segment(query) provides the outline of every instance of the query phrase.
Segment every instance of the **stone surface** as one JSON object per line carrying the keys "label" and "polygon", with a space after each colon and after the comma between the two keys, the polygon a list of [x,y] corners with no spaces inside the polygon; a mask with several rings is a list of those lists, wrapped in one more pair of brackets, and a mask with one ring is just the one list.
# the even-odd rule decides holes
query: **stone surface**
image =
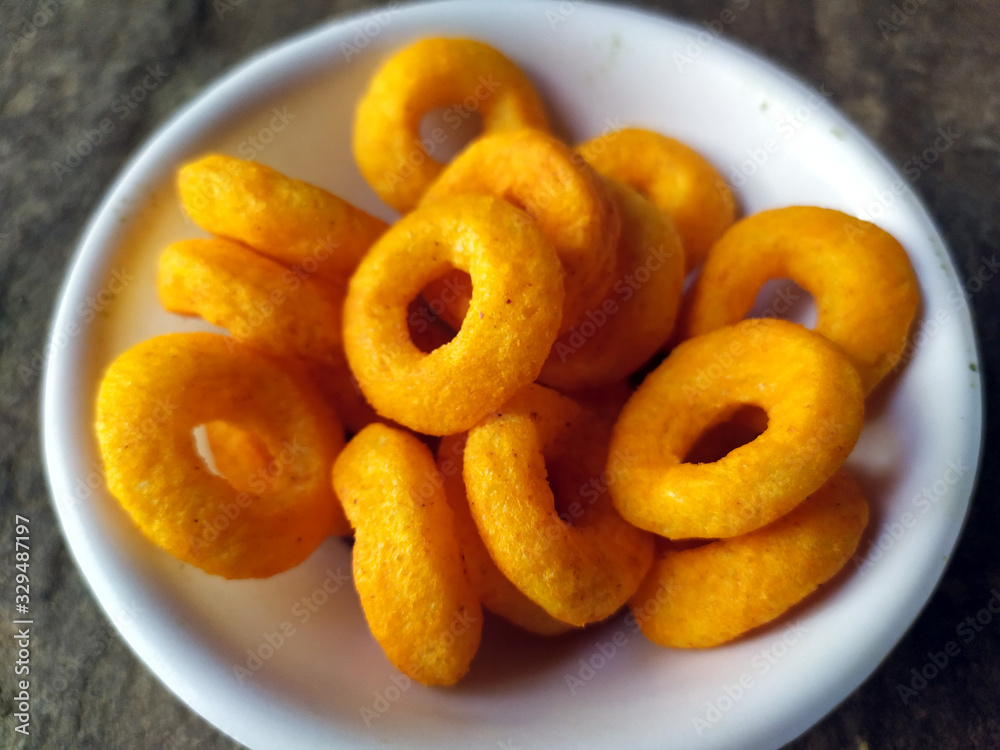
{"label": "stone surface", "polygon": [[[359,0],[299,0],[294,3],[265,3],[260,0],[149,0],[141,4],[115,0],[0,0],[0,508],[0,561],[4,565],[0,626],[0,747],[41,749],[194,748],[213,750],[238,747],[183,706],[128,650],[99,608],[65,548],[49,500],[39,456],[39,378],[47,326],[66,265],[88,217],[126,159],[160,123],[219,74],[267,44],[326,19],[376,4]],[[835,100],[900,168],[932,147],[940,127],[958,132],[956,142],[919,173],[913,184],[943,229],[961,274],[971,279],[1000,246],[1000,9],[993,0],[876,2],[849,0],[675,0],[641,3],[698,23],[719,19],[725,7],[740,9],[724,33],[782,64],[816,87],[826,85]],[[789,748],[796,750],[919,748],[991,750],[1000,746],[1000,618],[993,619],[917,697],[904,704],[896,688],[955,636],[957,625],[984,607],[1000,584],[998,408],[1000,389],[1000,281],[991,280],[972,298],[988,385],[988,433],[979,487],[964,536],[937,592],[901,644],[853,696]],[[31,517],[33,603],[39,612],[31,669],[37,685],[34,732],[29,741],[13,732],[11,681],[13,514]],[[104,118],[112,118],[114,131],[76,165],[68,149]],[[158,79],[141,102],[130,99],[130,92],[152,70]]]}

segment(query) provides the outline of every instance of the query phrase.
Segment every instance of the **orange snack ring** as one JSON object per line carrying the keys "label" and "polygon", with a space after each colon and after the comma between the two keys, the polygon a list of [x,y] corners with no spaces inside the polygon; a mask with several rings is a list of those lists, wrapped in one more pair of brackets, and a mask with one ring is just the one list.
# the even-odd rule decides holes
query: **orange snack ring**
{"label": "orange snack ring", "polygon": [[[648,376],[624,408],[614,428],[610,454],[626,456],[610,488],[617,509],[630,523],[669,538],[722,538],[748,533],[784,515],[820,486],[839,468],[857,441],[863,422],[863,395],[857,373],[840,350],[823,337],[799,325],[776,319],[750,319],[682,343]],[[712,463],[681,463],[704,430],[751,403],[766,411],[768,420],[764,433]]]}
{"label": "orange snack ring", "polygon": [[344,361],[342,342],[342,312],[344,293],[340,288],[319,278],[297,278],[281,265],[235,242],[218,238],[187,240],[173,243],[160,255],[157,282],[160,299],[166,310],[183,315],[197,315],[216,325],[228,329],[236,340],[279,357],[306,357],[330,365],[342,365]]}
{"label": "orange snack ring", "polygon": [[572,629],[571,625],[554,618],[514,586],[497,567],[483,542],[470,510],[462,475],[463,458],[466,434],[443,437],[438,449],[437,458],[438,469],[444,479],[445,493],[453,511],[456,535],[463,555],[468,576],[482,604],[485,608],[527,631],[542,635],[556,635]]}
{"label": "orange snack ring", "polygon": [[[345,439],[338,419],[308,382],[267,355],[212,333],[158,335],[119,355],[106,372],[100,386],[96,409],[96,428],[108,487],[147,538],[179,559],[225,578],[267,577],[300,564],[329,534],[343,534],[350,530],[329,484],[329,470]],[[210,473],[196,450],[191,430],[218,419],[258,436],[275,461],[274,469],[247,479],[253,494],[240,493],[223,478]]]}
{"label": "orange snack ring", "polygon": [[720,173],[703,157],[684,143],[651,131],[637,128],[628,128],[600,136],[578,146],[576,151],[601,174],[625,183],[650,200],[671,218],[681,238],[686,257],[685,270],[691,270],[703,261],[712,245],[735,220],[736,206],[733,194]]}
{"label": "orange snack ring", "polygon": [[[634,593],[652,561],[653,537],[625,522],[615,510],[601,478],[607,454],[607,424],[571,400],[542,386],[531,385],[469,432],[462,471],[471,511],[484,543],[497,566],[514,585],[556,619],[580,626],[610,617]],[[569,524],[557,513],[556,495],[561,499]]]}
{"label": "orange snack ring", "polygon": [[740,320],[751,310],[760,287],[769,279],[790,278],[813,295],[817,313],[815,330],[840,346],[858,369],[865,390],[868,394],[899,360],[920,300],[919,285],[906,251],[892,236],[875,225],[834,210],[815,207],[792,207],[762,212],[739,221],[715,245],[685,303],[683,333],[694,336]]}
{"label": "orange snack ring", "polygon": [[218,154],[210,154],[179,168],[177,184],[183,207],[195,223],[212,234],[240,242],[263,254],[291,267],[288,273],[304,278],[319,276],[343,285],[369,247],[388,228],[384,222],[325,190],[302,181],[292,179],[265,165]]}
{"label": "orange snack ring", "polygon": [[497,50],[478,41],[449,38],[431,38],[419,41],[390,57],[374,75],[356,110],[352,146],[355,159],[364,178],[385,203],[403,213],[411,211],[444,167],[428,153],[421,138],[420,125],[425,115],[438,108],[451,107],[451,119],[446,111],[443,120],[455,130],[473,111],[481,116],[483,135],[528,127],[547,131],[549,126],[543,105],[531,82],[517,66]]}
{"label": "orange snack ring", "polygon": [[617,200],[622,218],[622,228],[617,250],[617,262],[611,287],[577,324],[559,335],[539,376],[539,382],[563,390],[574,390],[599,387],[626,378],[655,354],[672,333],[680,302],[684,277],[684,255],[679,238],[668,217],[651,203],[627,186],[608,179],[608,184]]}
{"label": "orange snack ring", "polygon": [[725,643],[780,616],[834,576],[852,558],[868,520],[868,505],[860,486],[846,471],[840,470],[789,514],[754,532],[687,550],[660,550],[648,575],[630,602],[632,613],[645,635],[659,645],[678,648],[708,648]]}
{"label": "orange snack ring", "polygon": [[[563,313],[563,332],[582,319],[587,310],[602,303],[616,267],[616,252],[621,222],[614,192],[608,189],[603,179],[568,147],[550,134],[531,129],[485,135],[470,145],[451,162],[423,196],[422,205],[460,194],[496,195],[521,208],[534,219],[542,233],[553,245],[565,271],[566,296]],[[432,297],[443,294],[437,281],[427,289]]]}
{"label": "orange snack ring", "polygon": [[[452,434],[469,429],[536,378],[559,328],[563,295],[561,267],[553,249],[526,215],[498,198],[487,196],[460,196],[424,207],[400,219],[370,251],[351,280],[344,311],[345,348],[349,364],[365,396],[380,415],[430,436]],[[455,339],[427,354],[412,343],[407,323],[407,307],[429,280],[438,277],[450,265],[468,270],[475,281],[472,305]]]}
{"label": "orange snack ring", "polygon": [[333,484],[357,533],[352,557],[354,580],[371,632],[393,664],[410,677],[426,685],[452,685],[465,674],[481,640],[482,608],[464,569],[461,551],[455,534],[453,516],[430,450],[411,434],[378,423],[366,427],[348,443],[333,467]]}

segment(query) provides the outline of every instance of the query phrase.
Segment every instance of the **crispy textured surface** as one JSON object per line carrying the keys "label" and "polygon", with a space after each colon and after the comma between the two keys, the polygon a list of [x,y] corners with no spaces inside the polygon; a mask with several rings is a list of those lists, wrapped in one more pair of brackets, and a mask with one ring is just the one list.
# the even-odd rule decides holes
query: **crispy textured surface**
{"label": "crispy textured surface", "polygon": [[679,238],[668,217],[651,203],[629,187],[612,180],[607,180],[621,214],[621,231],[616,253],[616,266],[610,286],[582,317],[578,323],[561,333],[554,345],[539,377],[540,382],[565,391],[600,387],[623,379],[636,370],[661,348],[673,330],[680,302],[684,278],[684,255]]}
{"label": "crispy textured surface", "polygon": [[[345,533],[350,529],[329,483],[329,470],[344,441],[342,426],[312,385],[268,356],[217,334],[194,333],[162,335],[133,347],[115,360],[105,374],[98,394],[96,428],[109,489],[148,538],[177,557],[208,572],[230,578],[270,576],[301,563],[331,533]],[[272,459],[270,468],[246,478],[247,492],[240,492],[224,479],[209,473],[195,447],[192,429],[218,419],[257,436]]]}
{"label": "crispy textured surface", "polygon": [[836,574],[854,554],[868,519],[868,504],[860,487],[846,471],[841,470],[786,516],[754,532],[687,550],[660,550],[651,570],[630,603],[634,617],[647,637],[660,645],[681,648],[705,648],[720,645],[778,617]]}
{"label": "crispy textured surface", "polygon": [[736,209],[735,199],[724,178],[706,159],[685,144],[652,131],[636,128],[628,128],[597,137],[577,147],[577,151],[601,174],[625,183],[646,197],[671,218],[681,237],[686,258],[685,268],[691,270],[703,261],[712,245],[734,221]]}
{"label": "crispy textured surface", "polygon": [[[566,296],[564,304],[562,331],[581,321],[588,310],[601,305],[616,271],[616,253],[621,221],[615,196],[599,175],[568,147],[553,136],[537,130],[524,129],[483,136],[470,145],[449,164],[423,197],[423,205],[459,194],[496,195],[522,209],[535,220],[542,233],[553,245],[564,269]],[[461,318],[467,303],[467,294],[456,303],[445,307],[452,314],[444,319],[454,326]],[[429,285],[427,292],[431,298],[443,297],[442,280]]]}
{"label": "crispy textured surface", "polygon": [[411,434],[375,423],[364,429],[350,441],[333,467],[333,484],[356,531],[353,559],[354,580],[371,631],[393,664],[413,679],[428,685],[452,685],[465,674],[481,640],[482,614],[479,601],[466,575],[449,505],[430,450]]}
{"label": "crispy textured surface", "polygon": [[750,311],[760,288],[768,279],[791,278],[813,296],[817,313],[815,330],[841,347],[859,372],[866,393],[870,392],[898,361],[920,301],[919,284],[905,249],[889,234],[873,224],[834,210],[815,207],[792,207],[761,212],[736,223],[712,249],[685,304],[682,333],[691,337],[738,321]]}
{"label": "crispy textured surface", "polygon": [[[624,408],[614,428],[610,451],[627,457],[610,489],[617,509],[632,524],[670,538],[714,538],[735,536],[752,531],[782,516],[818,488],[840,467],[856,442],[863,424],[864,400],[857,372],[839,349],[823,337],[799,325],[775,319],[752,319],[700,336],[681,344],[648,376]],[[767,428],[757,438],[712,463],[681,463],[704,431],[748,404],[758,406],[768,414]]]}
{"label": "crispy textured surface", "polygon": [[542,102],[530,81],[517,66],[497,50],[481,42],[454,38],[432,38],[419,41],[391,56],[375,74],[357,107],[353,132],[353,154],[362,174],[378,195],[389,205],[401,212],[413,210],[428,187],[441,172],[443,165],[433,159],[421,139],[420,124],[426,114],[437,108],[450,108],[443,117],[444,123],[454,130],[475,111],[480,115],[484,134],[529,127],[548,131],[548,122]]}
{"label": "crispy textured surface", "polygon": [[554,618],[514,586],[497,567],[483,542],[470,510],[462,474],[466,434],[443,437],[438,449],[437,464],[444,481],[445,492],[453,511],[456,535],[463,555],[468,576],[483,606],[527,631],[543,635],[556,635],[570,630],[573,626]]}
{"label": "crispy textured surface", "polygon": [[330,365],[342,365],[344,361],[342,342],[342,313],[344,292],[335,285],[317,278],[300,278],[281,265],[235,242],[223,239],[192,239],[173,243],[160,255],[157,282],[160,299],[166,310],[184,315],[197,315],[216,325],[227,328],[236,340],[280,357],[305,357]]}
{"label": "crispy textured surface", "polygon": [[[380,415],[420,432],[436,436],[466,431],[537,377],[559,328],[563,296],[562,269],[554,250],[527,216],[498,198],[487,196],[459,196],[421,208],[400,220],[374,245],[351,280],[344,311],[344,333],[347,358],[365,396]],[[474,281],[472,303],[457,337],[428,354],[419,350],[411,340],[407,322],[408,305],[430,281],[452,266],[468,270]]]}
{"label": "crispy textured surface", "polygon": [[210,154],[181,167],[177,176],[177,184],[183,208],[197,224],[210,233],[240,242],[267,256],[290,266],[293,272],[301,276],[317,275],[343,285],[369,247],[386,229],[385,223],[331,193],[305,182],[292,179],[265,165],[218,154]]}
{"label": "crispy textured surface", "polygon": [[571,400],[542,386],[531,385],[469,433],[462,468],[471,512],[485,544],[497,566],[513,584],[555,618],[579,626],[609,617],[634,593],[652,561],[653,538],[624,521],[612,505],[603,473],[607,456],[607,424]]}

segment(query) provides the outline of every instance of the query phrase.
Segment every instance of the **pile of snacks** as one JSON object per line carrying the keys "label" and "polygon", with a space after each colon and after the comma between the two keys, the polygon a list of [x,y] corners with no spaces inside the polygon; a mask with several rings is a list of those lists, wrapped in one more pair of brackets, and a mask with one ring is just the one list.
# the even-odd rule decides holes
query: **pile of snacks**
{"label": "pile of snacks", "polygon": [[[726,642],[779,616],[833,576],[853,554],[868,520],[867,501],[843,466],[864,425],[864,398],[899,360],[919,301],[918,283],[904,249],[884,230],[836,211],[817,207],[778,208],[737,221],[734,197],[716,170],[690,147],[657,133],[629,128],[571,148],[552,135],[541,99],[524,73],[496,49],[469,39],[426,39],[399,52],[381,66],[357,107],[353,149],[363,176],[383,200],[404,215],[390,226],[336,196],[259,164],[213,154],[181,167],[177,182],[183,209],[213,237],[176,242],[162,253],[157,282],[161,301],[170,312],[201,317],[231,334],[169,334],[137,345],[109,366],[98,393],[96,427],[110,490],[149,539],[182,560],[227,578],[270,576],[299,564],[328,536],[354,534],[353,576],[371,631],[394,665],[422,684],[454,684],[467,671],[479,644],[484,608],[535,634],[554,635],[606,619],[627,604],[648,638],[670,647],[707,647]],[[447,166],[434,160],[419,129],[427,113],[473,99],[484,130]],[[815,296],[816,330],[775,319],[745,319],[763,282],[790,277]],[[204,426],[217,474],[195,449],[194,429]],[[682,300],[684,276],[699,273]],[[496,84],[480,97],[484,76]]]}

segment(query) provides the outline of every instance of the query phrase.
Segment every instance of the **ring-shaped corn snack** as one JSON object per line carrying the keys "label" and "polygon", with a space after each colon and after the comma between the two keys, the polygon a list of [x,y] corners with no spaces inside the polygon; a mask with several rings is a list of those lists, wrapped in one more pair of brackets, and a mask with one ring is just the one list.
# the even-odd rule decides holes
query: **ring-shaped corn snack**
{"label": "ring-shaped corn snack", "polygon": [[831,209],[812,207],[791,207],[761,212],[737,222],[713,247],[685,303],[680,325],[682,335],[695,336],[738,321],[751,310],[760,287],[769,279],[791,278],[813,296],[818,314],[814,330],[839,345],[858,370],[866,395],[894,367],[905,347],[907,335],[920,301],[919,284],[905,250],[895,238],[875,225]]}
{"label": "ring-shaped corn snack", "polygon": [[[328,535],[347,533],[350,529],[329,483],[329,471],[344,442],[343,428],[312,384],[267,355],[219,335],[204,333],[158,335],[128,350],[111,363],[101,382],[96,409],[96,428],[109,489],[148,538],[181,560],[226,578],[268,577],[303,562]],[[197,426],[219,420],[256,435],[272,459],[260,474],[246,479],[247,492],[240,492],[222,477],[210,474],[196,450],[192,432]]]}
{"label": "ring-shaped corn snack", "polygon": [[580,626],[609,617],[634,593],[652,561],[653,537],[624,521],[612,505],[605,468],[608,428],[604,421],[561,394],[533,384],[469,432],[464,456],[463,475],[471,511],[484,543],[497,566],[514,585],[556,619]]}
{"label": "ring-shaped corn snack", "polygon": [[302,357],[316,360],[330,366],[343,364],[342,327],[343,289],[319,278],[298,278],[283,266],[235,242],[216,238],[186,240],[173,243],[160,255],[157,279],[160,300],[168,311],[185,315],[197,315],[214,324],[227,329],[236,340],[278,357]]}
{"label": "ring-shaped corn snack", "polygon": [[[630,523],[669,538],[722,538],[748,533],[782,516],[816,490],[841,466],[858,438],[863,422],[864,398],[857,372],[840,350],[827,339],[795,323],[774,319],[752,319],[691,339],[678,346],[644,381],[623,409],[612,434],[611,453],[626,456],[610,489],[616,508]],[[767,412],[767,428],[757,437],[710,464],[683,463],[685,456],[706,429],[724,420],[746,405],[755,405]]]}
{"label": "ring-shaped corn snack", "polygon": [[343,285],[369,247],[388,228],[384,222],[325,190],[305,182],[292,179],[265,165],[218,154],[210,154],[179,168],[177,184],[183,207],[194,222],[212,234],[240,242],[263,254],[288,266],[290,273],[300,278],[319,276]]}
{"label": "ring-shaped corn snack", "polygon": [[868,504],[858,484],[843,468],[787,515],[752,533],[685,550],[660,549],[647,577],[630,602],[632,614],[646,636],[661,646],[680,648],[706,648],[720,645],[776,618],[828,581],[848,562],[855,551],[868,520]]}
{"label": "ring-shaped corn snack", "polygon": [[465,573],[461,550],[454,532],[453,516],[430,450],[411,434],[380,424],[372,424],[353,437],[335,463],[331,480],[357,533],[353,551],[353,577],[369,627],[391,662],[409,677],[427,685],[451,685],[465,674],[481,640],[482,614],[480,603]]}
{"label": "ring-shaped corn snack", "polygon": [[[615,196],[599,175],[564,144],[553,136],[537,130],[525,129],[483,136],[460,153],[428,189],[422,201],[424,205],[458,194],[495,195],[522,209],[534,219],[542,233],[553,245],[564,269],[566,296],[564,305],[562,331],[583,320],[585,313],[601,305],[616,270],[616,256],[621,220]],[[454,326],[461,318],[467,298],[465,294],[459,303],[446,306],[445,321]],[[444,299],[443,280],[430,284],[424,296]]]}
{"label": "ring-shaped corn snack", "polygon": [[[536,378],[556,336],[561,316],[563,293],[561,266],[553,248],[525,214],[497,197],[487,196],[459,196],[418,209],[400,220],[373,247],[352,277],[344,309],[345,350],[351,367],[365,396],[379,414],[417,431],[433,435],[453,434],[469,429]],[[407,307],[430,280],[439,277],[452,266],[468,271],[475,282],[472,303],[456,337],[428,354],[419,350],[411,340],[407,322]]]}
{"label": "ring-shaped corn snack", "polygon": [[680,241],[668,217],[650,202],[630,188],[613,180],[607,180],[619,206],[622,222],[613,281],[606,293],[583,316],[576,324],[563,331],[557,339],[539,377],[540,382],[564,391],[600,387],[625,378],[646,362],[666,342],[673,330],[680,302],[684,278],[684,254]]}
{"label": "ring-shaped corn snack", "polygon": [[361,172],[374,191],[390,206],[403,213],[414,209],[427,188],[442,171],[443,165],[433,158],[436,146],[448,136],[443,126],[431,133],[428,139],[422,139],[420,129],[424,116],[438,108],[448,108],[443,117],[444,124],[456,131],[472,113],[479,113],[484,134],[526,128],[548,130],[548,122],[542,102],[530,81],[516,65],[494,48],[474,40],[451,38],[432,38],[419,41],[395,54],[385,62],[372,79],[356,110],[353,132],[353,153]]}
{"label": "ring-shaped corn snack", "polygon": [[514,586],[497,567],[483,542],[470,510],[462,474],[466,434],[443,437],[437,451],[437,466],[443,478],[445,492],[453,511],[456,537],[459,543],[465,563],[467,575],[481,602],[485,608],[527,631],[543,635],[556,635],[572,629],[571,625],[554,618]]}
{"label": "ring-shaped corn snack", "polygon": [[705,158],[685,144],[652,131],[636,128],[628,128],[599,136],[577,147],[577,152],[602,175],[619,180],[633,188],[650,200],[670,217],[681,237],[685,254],[685,269],[691,270],[703,261],[712,245],[734,221],[736,210],[735,199],[724,178]]}

